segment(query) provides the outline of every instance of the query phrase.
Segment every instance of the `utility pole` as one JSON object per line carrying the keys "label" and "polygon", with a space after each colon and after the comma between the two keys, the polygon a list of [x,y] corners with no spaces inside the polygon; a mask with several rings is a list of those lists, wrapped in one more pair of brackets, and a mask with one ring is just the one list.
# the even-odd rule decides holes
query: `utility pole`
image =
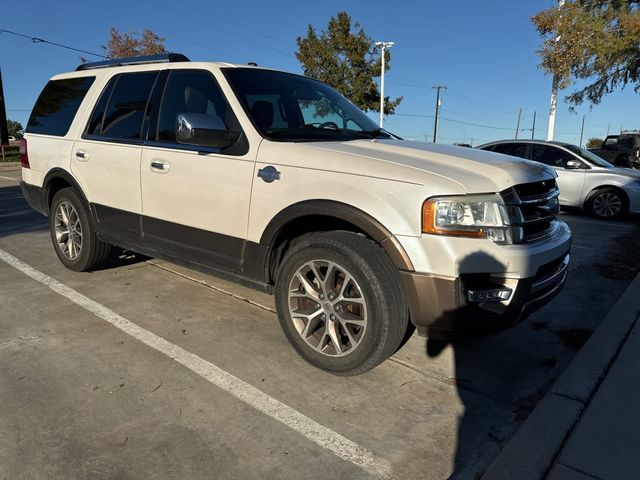
{"label": "utility pole", "polygon": [[380,47],[381,51],[381,71],[380,94],[380,104],[379,127],[383,129],[384,123],[384,89],[385,67],[385,50],[392,47],[394,44],[394,42],[381,42],[375,42],[376,46]]}
{"label": "utility pole", "polygon": [[[558,88],[560,77],[554,73],[552,83],[552,88],[550,104],[549,119],[548,126],[547,141],[552,141],[554,137],[555,123],[555,119],[557,107],[557,98]],[[565,0],[558,0],[558,8],[564,7]],[[556,43],[560,40],[560,36],[556,36]]]}
{"label": "utility pole", "polygon": [[435,110],[434,127],[433,142],[437,144],[438,127],[439,121],[440,99],[440,90],[449,88],[445,85],[441,85],[439,84],[431,87],[437,91],[436,100]]}
{"label": "utility pole", "polygon": [[519,111],[518,116],[516,129],[515,134],[515,139],[518,139],[520,127],[520,123],[522,111],[522,108],[520,108]]}
{"label": "utility pole", "polygon": [[531,139],[534,140],[535,138],[536,119],[536,111],[534,111],[533,116],[532,130],[532,134]]}
{"label": "utility pole", "polygon": [[580,141],[579,146],[582,147],[583,142],[583,138],[585,119],[585,115],[583,115],[582,122],[580,137]]}

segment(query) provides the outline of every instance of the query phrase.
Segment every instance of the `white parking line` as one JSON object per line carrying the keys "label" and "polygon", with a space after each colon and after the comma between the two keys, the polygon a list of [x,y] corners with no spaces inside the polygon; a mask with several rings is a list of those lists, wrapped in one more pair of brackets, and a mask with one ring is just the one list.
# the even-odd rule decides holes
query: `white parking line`
{"label": "white parking line", "polygon": [[3,176],[0,176],[0,179],[10,180],[12,181],[16,181],[19,179],[15,178]]}
{"label": "white parking line", "polygon": [[213,364],[199,357],[139,326],[100,304],[90,299],[18,259],[0,248],[0,260],[35,280],[141,342],[181,364],[218,387],[266,415],[282,423],[320,446],[329,450],[339,457],[380,478],[391,478],[391,467],[388,461],[376,455],[336,432],[316,422],[308,417]]}

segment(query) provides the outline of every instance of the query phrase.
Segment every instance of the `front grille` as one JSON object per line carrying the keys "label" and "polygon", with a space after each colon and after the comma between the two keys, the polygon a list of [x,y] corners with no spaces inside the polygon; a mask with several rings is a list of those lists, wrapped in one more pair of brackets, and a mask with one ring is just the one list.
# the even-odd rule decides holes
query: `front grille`
{"label": "front grille", "polygon": [[559,192],[555,179],[517,185],[506,190],[501,193],[507,207],[510,220],[513,243],[523,243],[539,241],[551,235],[557,226],[557,216],[559,212],[559,205],[558,198]]}

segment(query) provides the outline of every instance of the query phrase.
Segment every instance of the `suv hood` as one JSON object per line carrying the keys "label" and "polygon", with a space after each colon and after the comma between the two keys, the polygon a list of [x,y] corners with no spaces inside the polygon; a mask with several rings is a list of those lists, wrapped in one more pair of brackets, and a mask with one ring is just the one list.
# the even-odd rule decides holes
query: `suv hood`
{"label": "suv hood", "polygon": [[[498,192],[517,184],[528,183],[558,177],[554,170],[542,164],[504,155],[472,148],[399,140],[358,140],[342,142],[320,142],[297,144],[309,149],[327,151],[384,163],[388,167],[394,166],[402,168],[405,179],[399,178],[395,179],[421,183],[425,184],[433,180],[433,175],[447,179],[458,184],[468,193],[479,193]],[[343,162],[339,170],[348,171],[351,162]],[[392,173],[385,168],[387,174]],[[360,162],[353,162],[356,166]]]}

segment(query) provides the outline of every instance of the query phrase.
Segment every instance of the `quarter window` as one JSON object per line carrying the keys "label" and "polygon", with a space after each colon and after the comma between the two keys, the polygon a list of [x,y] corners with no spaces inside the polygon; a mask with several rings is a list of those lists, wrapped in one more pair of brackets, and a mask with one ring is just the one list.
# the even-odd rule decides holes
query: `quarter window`
{"label": "quarter window", "polygon": [[494,152],[526,159],[527,157],[527,144],[521,143],[504,143],[504,144],[496,144],[493,150]]}
{"label": "quarter window", "polygon": [[92,76],[49,81],[43,90],[38,99],[29,119],[26,132],[31,133],[58,136],[66,135],[83,100],[96,77]]}
{"label": "quarter window", "polygon": [[173,70],[169,77],[161,109],[157,140],[165,142],[176,142],[176,136],[177,118],[180,113],[198,113],[218,117],[228,130],[241,130],[239,123],[227,101],[211,73],[199,70]]}

